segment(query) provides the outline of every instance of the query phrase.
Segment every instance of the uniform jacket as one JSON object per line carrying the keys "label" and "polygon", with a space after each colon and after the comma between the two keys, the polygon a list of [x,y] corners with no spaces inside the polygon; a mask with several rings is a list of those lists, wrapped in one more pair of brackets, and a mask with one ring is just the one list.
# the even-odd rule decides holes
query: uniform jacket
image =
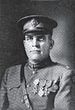
{"label": "uniform jacket", "polygon": [[18,65],[11,67],[7,69],[4,77],[2,81],[0,93],[0,110],[75,110],[75,75],[73,71],[71,70],[66,66],[56,63],[49,63],[49,61],[46,63],[45,61],[45,65],[43,62],[38,69],[30,67],[28,63],[25,65]]}

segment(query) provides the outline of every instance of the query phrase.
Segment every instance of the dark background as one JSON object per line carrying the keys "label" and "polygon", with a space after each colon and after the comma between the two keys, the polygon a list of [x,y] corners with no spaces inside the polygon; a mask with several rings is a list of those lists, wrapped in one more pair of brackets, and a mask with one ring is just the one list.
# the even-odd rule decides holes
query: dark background
{"label": "dark background", "polygon": [[64,64],[68,64],[71,68],[75,68],[75,1],[73,0],[43,0],[23,0],[0,0],[0,82],[1,80],[3,75],[6,68],[11,66],[14,65],[19,64],[25,61],[25,57],[23,49],[22,40],[22,36],[17,27],[16,22],[17,20],[23,16],[33,13],[31,14],[43,14],[55,19],[58,23],[58,26],[55,30],[54,28],[53,39],[55,40],[55,44],[53,49],[51,52],[51,57],[53,61],[57,61]]}

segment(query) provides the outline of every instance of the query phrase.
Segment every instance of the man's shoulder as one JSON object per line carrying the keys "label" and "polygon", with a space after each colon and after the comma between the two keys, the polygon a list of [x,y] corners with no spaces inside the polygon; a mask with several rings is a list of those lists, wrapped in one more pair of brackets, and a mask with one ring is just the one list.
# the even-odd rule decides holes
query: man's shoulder
{"label": "man's shoulder", "polygon": [[56,62],[52,62],[52,65],[49,66],[49,70],[50,69],[57,71],[62,71],[60,70],[65,71],[71,70],[70,66]]}
{"label": "man's shoulder", "polygon": [[9,67],[5,70],[13,71],[18,69],[22,67],[20,66],[23,64],[17,64],[19,65],[14,65],[10,67]]}
{"label": "man's shoulder", "polygon": [[53,76],[55,77],[59,76],[60,77],[66,77],[70,76],[68,77],[75,75],[75,71],[69,66],[64,64],[56,63],[58,64],[54,65],[52,72],[53,70]]}
{"label": "man's shoulder", "polygon": [[20,65],[15,65],[10,67],[6,69],[5,73],[4,78],[7,83],[8,88],[11,88],[16,87],[20,85],[20,77],[21,65],[23,64],[18,64]]}
{"label": "man's shoulder", "polygon": [[6,75],[9,79],[10,78],[20,75],[21,65],[23,64],[17,64],[19,65],[15,65],[7,68],[5,72],[5,77]]}
{"label": "man's shoulder", "polygon": [[18,72],[20,70],[21,66],[21,64],[17,64],[19,65],[15,65],[7,68],[5,72],[5,73],[9,74],[7,73],[15,73],[17,71]]}
{"label": "man's shoulder", "polygon": [[66,76],[74,73],[72,73],[73,70],[67,65],[58,63],[54,63],[50,68],[49,66],[49,72],[50,74],[49,75],[53,74],[52,75],[53,77],[57,77],[62,76],[60,77],[65,76]]}
{"label": "man's shoulder", "polygon": [[[74,69],[71,68],[71,67],[69,67],[68,65],[60,64],[60,63],[54,63],[52,66],[49,66],[48,70],[46,70],[44,76],[46,76],[48,80],[54,80],[55,82],[59,80],[61,81],[66,81],[68,79],[70,80],[71,79],[72,81],[75,82],[75,72]],[[47,72],[48,74],[46,75]],[[48,71],[46,72],[46,71]]]}
{"label": "man's shoulder", "polygon": [[66,71],[71,70],[70,66],[64,64],[58,63],[56,63],[53,68],[58,71],[63,70],[61,71]]}

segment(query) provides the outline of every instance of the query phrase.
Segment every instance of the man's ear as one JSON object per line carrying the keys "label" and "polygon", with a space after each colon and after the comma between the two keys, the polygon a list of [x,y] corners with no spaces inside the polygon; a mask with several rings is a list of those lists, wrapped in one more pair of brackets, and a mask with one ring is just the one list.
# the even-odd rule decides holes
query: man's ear
{"label": "man's ear", "polygon": [[50,41],[50,49],[52,49],[54,44],[54,40],[52,38]]}

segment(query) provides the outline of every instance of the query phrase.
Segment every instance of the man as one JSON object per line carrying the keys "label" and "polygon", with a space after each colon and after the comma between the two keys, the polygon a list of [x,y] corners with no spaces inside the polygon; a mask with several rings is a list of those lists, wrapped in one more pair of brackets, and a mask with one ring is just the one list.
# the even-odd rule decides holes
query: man
{"label": "man", "polygon": [[41,15],[32,15],[21,18],[18,22],[17,22],[20,29],[22,30],[24,39],[23,42],[24,46],[28,59],[27,63],[26,64],[18,65],[11,67],[7,69],[4,77],[2,83],[0,94],[1,94],[0,99],[0,110],[75,110],[75,86],[74,84],[75,80],[75,75],[73,71],[68,67],[58,63],[52,62],[49,53],[50,55],[50,50],[52,49],[54,42],[52,39],[53,29],[57,26],[57,22],[52,19],[49,18]]}

